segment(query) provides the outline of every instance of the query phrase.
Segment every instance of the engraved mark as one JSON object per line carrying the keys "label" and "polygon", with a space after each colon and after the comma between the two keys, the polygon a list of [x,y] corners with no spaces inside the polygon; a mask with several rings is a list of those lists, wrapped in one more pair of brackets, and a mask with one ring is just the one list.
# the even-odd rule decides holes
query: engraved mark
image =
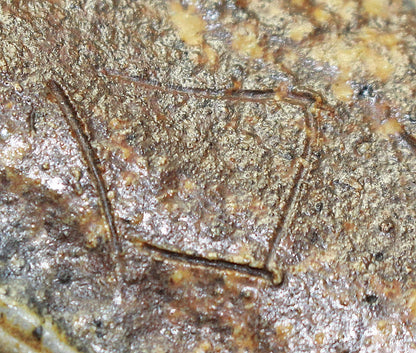
{"label": "engraved mark", "polygon": [[155,81],[146,79],[138,76],[133,76],[119,72],[115,70],[103,69],[101,71],[104,75],[124,81],[132,82],[145,89],[151,91],[158,91],[164,93],[169,93],[179,95],[184,95],[215,100],[223,100],[245,102],[265,103],[272,100],[277,101],[283,101],[287,103],[303,107],[305,109],[308,105],[313,104],[322,109],[331,111],[331,108],[327,105],[326,101],[320,93],[311,89],[302,86],[284,87],[273,89],[256,90],[254,89],[219,89],[192,87],[172,86],[164,86]]}
{"label": "engraved mark", "polygon": [[60,84],[53,80],[49,80],[48,86],[54,95],[67,122],[75,136],[84,157],[87,163],[88,169],[92,178],[93,183],[98,193],[101,207],[109,229],[111,238],[110,243],[112,246],[113,255],[117,257],[122,251],[120,240],[116,227],[110,203],[107,194],[105,184],[100,171],[97,165],[95,153],[91,145],[88,137],[84,132],[83,125],[74,105]]}
{"label": "engraved mark", "polygon": [[259,277],[273,282],[273,273],[265,268],[255,268],[250,266],[217,259],[209,259],[199,256],[177,252],[159,247],[150,243],[139,241],[143,249],[147,250],[150,252],[154,253],[154,257],[160,256],[174,261],[185,262],[197,266],[205,267],[229,271],[234,271],[254,277]]}
{"label": "engraved mark", "polygon": [[[93,178],[94,185],[98,192],[100,201],[106,221],[109,227],[112,240],[113,250],[115,255],[121,254],[121,246],[114,219],[110,203],[107,196],[105,185],[98,167],[95,162],[96,158],[94,151],[91,146],[88,138],[83,130],[83,125],[73,104],[61,85],[52,80],[48,82],[48,86],[53,93],[68,124],[75,135],[84,156],[87,162],[88,168]],[[254,268],[247,265],[238,264],[221,260],[211,260],[196,256],[180,253],[170,250],[164,249],[143,241],[139,241],[140,245],[144,248],[165,258],[188,263],[195,265],[227,270],[234,271],[256,277],[272,280],[273,274],[266,269],[260,268]]]}
{"label": "engraved mark", "polygon": [[130,76],[122,74],[112,70],[103,70],[104,74],[111,77],[126,81],[134,82],[139,86],[148,90],[179,95],[185,95],[208,99],[219,100],[238,101],[255,102],[259,103],[273,99],[276,95],[277,91],[272,89],[260,90],[241,90],[233,89],[229,90],[219,89],[213,89],[189,87],[171,86],[163,86],[156,82],[136,76]]}
{"label": "engraved mark", "polygon": [[[303,181],[309,174],[311,167],[311,159],[312,141],[307,132],[304,147],[297,171],[294,177],[292,186],[284,205],[285,205],[279,222],[275,229],[273,236],[269,244],[269,252],[265,264],[266,268],[275,275],[275,283],[280,277],[282,270],[277,264],[275,257],[277,253],[277,248],[282,235],[288,224],[290,224],[293,219],[293,214],[296,210],[299,202]],[[317,128],[313,122],[316,119],[313,119],[311,111],[311,106],[307,106],[305,103],[297,104],[303,107],[305,119],[304,119],[306,130],[312,130],[314,135],[318,133]]]}
{"label": "engraved mark", "polygon": [[312,142],[310,136],[310,132],[315,139],[320,129],[314,123],[311,111],[312,107],[331,110],[320,93],[305,87],[297,86],[289,88],[260,90],[224,90],[171,86],[163,86],[159,83],[142,78],[123,74],[113,70],[101,70],[105,75],[122,80],[132,82],[146,90],[218,100],[241,101],[263,103],[272,100],[280,100],[293,105],[300,106],[304,112],[304,117],[306,136],[301,158],[293,178],[293,183],[289,191],[282,214],[269,243],[269,250],[266,256],[265,266],[260,268],[254,268],[248,265],[234,263],[224,260],[211,260],[203,257],[185,254],[162,248],[143,241],[138,241],[142,247],[169,259],[226,270],[233,270],[255,276],[269,279],[273,284],[278,285],[283,282],[283,271],[276,263],[274,258],[281,235],[292,218],[299,202],[302,183],[310,171],[311,165],[310,161],[311,157]]}
{"label": "engraved mark", "polygon": [[[290,216],[297,207],[302,182],[309,172],[310,167],[305,167],[301,161],[293,178],[293,184],[285,201],[285,206],[279,222],[269,243],[269,248],[264,267],[257,268],[224,260],[215,260],[162,248],[142,240],[136,240],[142,248],[149,251],[156,257],[188,263],[193,265],[238,272],[247,275],[266,279],[277,285],[283,281],[283,271],[276,265],[273,257],[276,251],[277,244]],[[176,86],[165,87],[155,82],[136,77],[127,76],[107,70],[102,70],[106,75],[120,79],[132,81],[147,90],[217,100],[241,101],[262,103],[272,100],[281,100],[302,107],[304,113],[306,130],[313,129],[313,135],[317,133],[309,107],[315,104],[320,107],[325,104],[322,96],[318,93],[304,88],[300,89],[294,88],[285,92],[273,89],[261,90],[225,90],[194,88],[187,88]],[[58,100],[59,105],[67,121],[75,135],[81,148],[99,195],[100,200],[113,242],[113,249],[115,254],[121,254],[121,246],[110,203],[108,199],[104,182],[95,161],[95,155],[88,138],[83,131],[83,126],[75,108],[62,87],[55,81],[51,80],[48,85]],[[311,147],[311,141],[307,134],[301,158],[308,163],[310,159]]]}

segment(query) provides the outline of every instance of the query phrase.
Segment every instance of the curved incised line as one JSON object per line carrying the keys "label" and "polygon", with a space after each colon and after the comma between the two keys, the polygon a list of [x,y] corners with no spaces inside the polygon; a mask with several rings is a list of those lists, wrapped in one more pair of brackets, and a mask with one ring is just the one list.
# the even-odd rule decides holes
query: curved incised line
{"label": "curved incised line", "polygon": [[260,90],[235,90],[213,89],[189,87],[171,86],[163,86],[156,82],[136,76],[130,76],[122,74],[112,70],[101,70],[105,75],[126,81],[133,82],[144,89],[154,91],[179,95],[185,95],[208,99],[217,100],[240,101],[261,103],[275,98],[276,94],[276,91],[272,89]]}
{"label": "curved incised line", "polygon": [[48,86],[54,95],[67,122],[75,136],[84,157],[87,163],[88,169],[92,178],[93,183],[97,191],[102,209],[110,232],[113,253],[116,257],[122,252],[119,236],[116,228],[110,203],[107,194],[105,184],[100,171],[96,163],[96,157],[93,149],[90,144],[89,139],[83,131],[83,125],[74,106],[66,93],[60,84],[53,80],[49,80]]}

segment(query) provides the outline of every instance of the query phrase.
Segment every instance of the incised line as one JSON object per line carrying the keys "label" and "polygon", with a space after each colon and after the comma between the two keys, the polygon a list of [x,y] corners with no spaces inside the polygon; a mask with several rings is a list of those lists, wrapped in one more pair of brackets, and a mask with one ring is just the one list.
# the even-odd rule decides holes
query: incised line
{"label": "incised line", "polygon": [[[96,158],[94,151],[91,146],[88,138],[83,131],[83,126],[74,105],[60,84],[53,80],[50,80],[48,86],[54,95],[67,122],[75,135],[79,145],[86,160],[90,173],[93,178],[93,182],[98,192],[100,201],[106,221],[109,227],[112,239],[113,249],[115,255],[121,254],[121,246],[112,211],[111,205],[108,199],[105,185],[98,167],[95,162]],[[165,258],[172,260],[184,262],[199,266],[209,267],[219,269],[234,271],[252,276],[271,280],[272,274],[267,269],[250,267],[249,265],[238,264],[222,260],[212,260],[197,256],[181,253],[166,249],[161,248],[149,243],[140,240],[139,242],[143,248],[156,253]]]}
{"label": "incised line", "polygon": [[111,238],[110,242],[112,245],[113,254],[117,257],[122,251],[120,240],[116,227],[110,203],[107,194],[107,190],[100,171],[96,163],[96,156],[87,136],[83,130],[83,125],[73,104],[68,96],[60,84],[53,80],[49,80],[48,86],[57,100],[57,101],[66,121],[74,134],[79,145],[82,153],[87,163],[88,169],[92,178],[93,183],[97,191],[106,222],[109,228]]}
{"label": "incised line", "polygon": [[273,236],[269,243],[269,251],[265,263],[265,267],[274,274],[274,282],[278,282],[279,280],[283,280],[282,275],[282,269],[276,264],[276,260],[274,257],[277,252],[277,248],[283,232],[292,218],[294,212],[297,208],[299,201],[299,196],[303,181],[310,172],[311,164],[310,159],[312,144],[311,139],[308,135],[308,130],[313,129],[314,135],[318,133],[316,127],[311,121],[315,120],[311,117],[312,113],[310,111],[311,105],[309,106],[303,103],[296,103],[304,109],[305,117],[306,135],[304,148],[301,156],[302,160],[306,161],[307,166],[305,167],[301,161],[298,169],[295,175],[292,187],[286,200],[284,206],[280,220],[274,231]]}
{"label": "incised line", "polygon": [[168,259],[175,261],[188,263],[197,266],[205,267],[223,270],[233,271],[255,277],[257,277],[272,281],[273,275],[270,271],[265,268],[257,268],[242,264],[235,263],[219,259],[209,259],[196,255],[181,253],[171,250],[165,249],[147,242],[139,241],[139,242],[143,249],[147,250]]}
{"label": "incised line", "polygon": [[136,76],[130,76],[119,73],[113,70],[102,70],[105,75],[125,81],[133,82],[144,89],[154,91],[156,91],[178,95],[184,95],[207,99],[218,100],[253,102],[259,103],[273,99],[276,95],[276,93],[273,89],[259,90],[236,90],[214,89],[173,86],[163,86],[156,82]]}
{"label": "incised line", "polygon": [[248,89],[219,89],[192,87],[170,86],[164,86],[157,82],[137,76],[133,76],[122,73],[116,70],[102,69],[101,71],[104,75],[124,81],[132,82],[146,90],[153,91],[158,91],[164,93],[169,93],[177,95],[183,95],[215,100],[223,100],[262,103],[272,100],[277,101],[283,101],[290,104],[301,106],[304,108],[310,104],[315,104],[322,109],[332,111],[321,94],[318,92],[303,86],[294,86],[285,90],[279,89],[266,89],[262,90]]}
{"label": "incised line", "polygon": [[[262,103],[272,100],[281,100],[287,103],[299,106],[303,109],[305,118],[306,132],[305,146],[301,158],[310,165],[311,141],[307,132],[312,128],[315,136],[318,132],[316,127],[312,122],[310,108],[314,105],[323,109],[329,108],[321,95],[317,92],[304,87],[294,87],[286,92],[272,89],[262,90],[223,90],[173,86],[163,86],[156,82],[135,76],[125,75],[113,70],[101,70],[105,75],[126,81],[133,82],[144,89],[179,95],[184,95],[216,100],[243,101]],[[269,243],[269,249],[264,268],[253,268],[248,265],[238,264],[223,260],[210,260],[199,256],[189,255],[158,247],[140,240],[141,246],[171,259],[217,268],[232,270],[269,279],[273,284],[280,284],[283,280],[282,270],[274,264],[274,257],[279,239],[288,222],[289,216],[297,206],[302,182],[310,170],[310,166],[305,167],[301,162],[293,179],[293,185],[286,200],[282,215],[272,238]]]}
{"label": "incised line", "polygon": [[[140,245],[145,249],[167,259],[188,263],[193,265],[238,272],[243,274],[266,279],[275,284],[280,284],[283,279],[282,273],[271,265],[279,237],[285,226],[290,211],[296,207],[298,200],[299,188],[308,171],[304,166],[300,165],[295,175],[293,185],[286,200],[283,214],[271,240],[265,266],[261,268],[255,268],[248,265],[235,263],[224,260],[207,259],[199,256],[181,253],[167,249],[139,240]],[[83,131],[83,126],[75,108],[65,91],[56,81],[50,80],[48,85],[58,101],[61,110],[76,137],[85,158],[95,186],[98,192],[100,201],[106,221],[109,227],[112,240],[114,255],[120,254],[122,250],[111,207],[103,179],[95,161],[96,157],[88,138]],[[144,80],[140,78],[121,75],[104,70],[105,74],[122,79],[133,81],[145,89],[167,93],[185,95],[216,100],[240,101],[262,103],[276,98],[277,91],[272,89],[264,90],[224,90],[175,87],[164,87],[157,83]],[[307,90],[293,90],[288,92],[286,96],[280,99],[290,104],[301,106],[305,112],[305,120],[306,130],[311,127],[308,104],[314,102],[318,104],[323,103],[323,99],[318,93]],[[310,155],[311,143],[307,136],[302,158],[308,161]]]}

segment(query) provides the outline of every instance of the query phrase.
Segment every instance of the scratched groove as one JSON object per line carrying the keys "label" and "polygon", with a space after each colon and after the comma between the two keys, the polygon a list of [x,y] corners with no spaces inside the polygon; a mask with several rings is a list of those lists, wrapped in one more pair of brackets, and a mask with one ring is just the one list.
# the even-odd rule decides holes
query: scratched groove
{"label": "scratched groove", "polygon": [[[294,220],[293,215],[297,208],[300,200],[300,196],[303,182],[309,174],[311,169],[311,153],[313,141],[308,137],[305,141],[304,150],[301,157],[304,161],[301,161],[288,197],[286,201],[284,212],[280,221],[276,228],[275,236],[273,238],[270,244],[270,250],[266,261],[266,265],[268,269],[276,271],[275,267],[278,266],[275,258],[278,254],[277,247],[278,249],[279,241],[283,233]],[[304,107],[305,111],[305,125],[306,129],[312,129],[314,136],[317,132],[316,126],[313,123],[313,118],[310,112],[310,107]],[[303,165],[304,162],[307,166]]]}
{"label": "scratched groove", "polygon": [[108,226],[110,235],[111,252],[115,262],[118,263],[120,254],[122,253],[122,246],[115,223],[113,213],[107,194],[107,190],[101,173],[98,166],[97,166],[95,153],[89,141],[89,137],[83,132],[83,125],[75,107],[72,103],[69,97],[61,85],[52,79],[47,85],[55,97],[65,119],[75,136],[83,156],[85,158],[89,173],[92,178],[93,184],[97,191],[104,217]]}
{"label": "scratched groove", "polygon": [[111,77],[121,80],[130,81],[147,90],[180,95],[184,95],[207,99],[236,101],[243,102],[254,102],[261,103],[267,101],[269,101],[275,97],[276,91],[272,89],[264,90],[248,90],[243,89],[233,90],[213,89],[205,88],[185,87],[175,86],[163,86],[157,82],[146,80],[140,77],[124,75],[112,70],[103,70],[103,73]]}
{"label": "scratched groove", "polygon": [[[138,240],[139,244],[145,249],[162,258],[225,271],[236,271],[250,276],[262,278],[269,280],[276,284],[280,284],[283,279],[282,271],[276,263],[277,248],[282,235],[291,219],[298,205],[302,184],[310,169],[310,155],[312,142],[307,133],[301,157],[304,160],[299,162],[293,177],[293,181],[284,204],[282,214],[269,242],[269,247],[263,267],[254,267],[225,260],[211,259],[180,252],[161,247],[143,240]],[[85,158],[102,206],[103,212],[110,234],[113,254],[117,259],[122,253],[122,247],[121,240],[116,227],[112,207],[107,195],[107,190],[101,172],[95,162],[96,158],[94,151],[89,142],[89,138],[83,133],[82,123],[76,109],[64,89],[55,81],[51,80],[48,85],[58,101],[60,108],[77,139],[80,147]],[[224,90],[177,87],[165,87],[157,83],[118,74],[108,71],[104,72],[110,76],[125,80],[130,80],[146,90],[163,92],[209,99],[215,99],[262,103],[272,100],[276,100],[276,89],[260,90],[237,90],[230,92]],[[300,90],[292,89],[282,100],[301,107],[304,111],[304,119],[305,129],[312,130],[312,135],[316,136],[317,132],[310,108],[314,102],[318,104],[324,101],[316,92],[305,89]],[[307,164],[306,168],[303,163]]]}
{"label": "scratched groove", "polygon": [[195,266],[217,269],[224,271],[233,271],[253,277],[262,278],[273,282],[273,273],[265,268],[256,268],[223,260],[211,259],[207,259],[203,257],[180,253],[174,251],[161,248],[149,243],[144,242],[141,244],[142,248],[149,251],[152,255],[155,258],[159,257],[173,261],[182,262]]}
{"label": "scratched groove", "polygon": [[[415,68],[414,1],[355,2],[255,1],[130,0],[89,2],[31,0],[1,4],[0,81],[0,111],[1,210],[1,292],[17,303],[50,317],[70,343],[85,352],[223,351],[228,352],[303,352],[410,351],[414,350],[416,281],[414,257],[416,206],[416,133],[414,91]],[[46,345],[38,331],[28,331],[28,336]],[[55,88],[44,89],[50,78],[60,86]]]}

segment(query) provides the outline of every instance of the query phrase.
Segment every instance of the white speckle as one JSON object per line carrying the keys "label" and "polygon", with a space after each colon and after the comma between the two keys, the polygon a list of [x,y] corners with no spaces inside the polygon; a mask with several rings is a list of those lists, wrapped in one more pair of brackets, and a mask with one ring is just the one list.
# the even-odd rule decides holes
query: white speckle
{"label": "white speckle", "polygon": [[47,261],[43,261],[41,262],[39,267],[43,270],[47,270],[50,269],[51,265],[51,263]]}
{"label": "white speckle", "polygon": [[151,219],[151,214],[148,212],[144,212],[142,222],[144,225],[148,225],[150,223]]}
{"label": "white speckle", "polygon": [[7,128],[2,128],[0,131],[0,136],[4,139],[6,139],[7,138],[9,134]]}
{"label": "white speckle", "polygon": [[117,291],[113,299],[113,303],[118,306],[121,305],[123,300],[122,301],[122,296],[120,292],[118,291]]}
{"label": "white speckle", "polygon": [[61,192],[65,189],[65,186],[61,178],[55,177],[50,179],[46,182],[48,187],[53,190]]}
{"label": "white speckle", "polygon": [[171,230],[171,226],[169,224],[165,223],[160,227],[160,231],[162,235],[167,235],[169,234]]}

